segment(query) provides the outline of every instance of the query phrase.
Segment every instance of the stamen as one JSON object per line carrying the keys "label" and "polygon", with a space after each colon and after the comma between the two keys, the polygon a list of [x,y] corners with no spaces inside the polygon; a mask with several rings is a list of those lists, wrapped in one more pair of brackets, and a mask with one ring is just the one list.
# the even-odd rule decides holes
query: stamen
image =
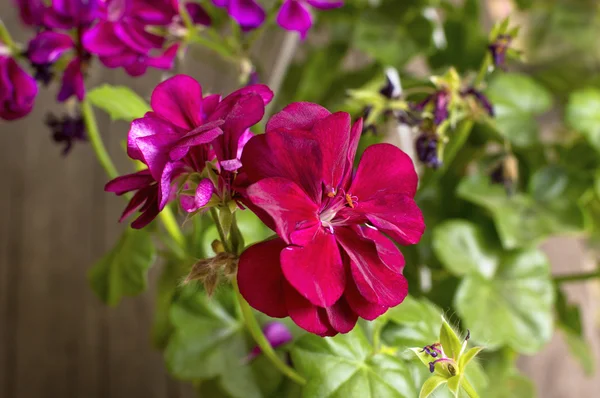
{"label": "stamen", "polygon": [[[453,362],[451,359],[447,358],[441,358],[434,361],[430,362],[429,363],[429,367],[430,373],[434,373],[435,369],[435,364],[441,362]],[[450,363],[448,366],[448,371],[449,371],[452,376],[456,373],[456,369]]]}

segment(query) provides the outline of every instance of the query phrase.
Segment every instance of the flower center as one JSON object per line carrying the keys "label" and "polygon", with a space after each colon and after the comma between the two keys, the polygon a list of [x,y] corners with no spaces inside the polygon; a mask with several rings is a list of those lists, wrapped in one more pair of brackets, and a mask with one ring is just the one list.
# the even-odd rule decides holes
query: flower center
{"label": "flower center", "polygon": [[326,195],[328,197],[324,199],[325,203],[319,215],[321,221],[321,225],[332,233],[334,232],[333,228],[335,225],[339,225],[345,221],[345,219],[336,219],[337,213],[344,208],[354,208],[357,203],[358,205],[358,198],[348,193],[343,192],[343,189],[339,194],[334,190],[330,190]]}

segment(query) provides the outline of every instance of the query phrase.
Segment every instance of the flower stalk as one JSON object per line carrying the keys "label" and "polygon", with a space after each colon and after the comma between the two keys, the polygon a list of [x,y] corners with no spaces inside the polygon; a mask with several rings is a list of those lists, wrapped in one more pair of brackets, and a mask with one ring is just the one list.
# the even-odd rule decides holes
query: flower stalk
{"label": "flower stalk", "polygon": [[558,275],[554,277],[554,282],[559,283],[579,282],[586,281],[591,279],[600,278],[600,269],[596,269],[598,270],[587,272],[570,274]]}

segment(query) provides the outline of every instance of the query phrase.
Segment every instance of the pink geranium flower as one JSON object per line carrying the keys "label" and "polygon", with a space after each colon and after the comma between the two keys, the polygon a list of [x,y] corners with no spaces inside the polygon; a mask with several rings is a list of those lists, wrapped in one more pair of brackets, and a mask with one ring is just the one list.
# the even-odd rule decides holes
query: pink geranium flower
{"label": "pink geranium flower", "polygon": [[[0,118],[7,120],[12,120],[20,118],[31,112],[38,92],[38,88],[35,79],[24,71],[12,57],[5,55],[0,51]],[[4,49],[0,42],[0,50]]]}
{"label": "pink geranium flower", "polygon": [[352,127],[349,114],[340,112],[332,114],[319,105],[308,103],[293,103],[273,117],[267,125],[266,134],[253,137],[246,146],[241,160],[251,184],[246,191],[248,204],[280,237],[250,247],[242,255],[239,263],[238,280],[241,293],[253,307],[273,317],[289,316],[302,328],[322,336],[351,331],[359,317],[371,320],[402,302],[407,294],[407,283],[402,273],[404,262],[402,254],[388,237],[403,245],[418,243],[424,230],[423,216],[413,199],[417,185],[417,176],[411,159],[398,148],[387,144],[372,145],[365,152],[354,174],[353,165],[362,126],[361,120]]}
{"label": "pink geranium flower", "polygon": [[313,20],[310,9],[312,7],[321,10],[325,10],[343,7],[343,1],[339,0],[285,0],[277,16],[277,23],[286,30],[299,32],[300,36],[304,39],[307,33],[313,25]]}
{"label": "pink geranium flower", "polygon": [[230,16],[246,31],[254,29],[260,26],[265,21],[266,14],[262,6],[254,0],[212,0],[213,4],[219,7],[226,8]]}
{"label": "pink geranium flower", "polygon": [[185,211],[195,211],[206,204],[211,198],[214,188],[210,180],[186,177],[199,177],[204,169],[206,162],[216,158],[224,163],[223,168],[235,171],[239,166],[238,152],[246,140],[247,129],[262,119],[265,105],[272,97],[272,92],[264,85],[249,86],[235,92],[221,100],[219,94],[203,97],[202,88],[196,80],[186,75],[177,75],[159,84],[152,93],[151,104],[153,111],[132,122],[128,137],[127,152],[130,158],[141,161],[149,168],[142,172],[118,178],[108,183],[105,190],[119,194],[131,191],[138,191],[124,213],[122,219],[140,206],[143,215],[131,225],[138,229],[146,225],[160,212],[173,197],[173,183],[178,179],[186,190],[196,190],[193,198],[182,194],[181,201]]}

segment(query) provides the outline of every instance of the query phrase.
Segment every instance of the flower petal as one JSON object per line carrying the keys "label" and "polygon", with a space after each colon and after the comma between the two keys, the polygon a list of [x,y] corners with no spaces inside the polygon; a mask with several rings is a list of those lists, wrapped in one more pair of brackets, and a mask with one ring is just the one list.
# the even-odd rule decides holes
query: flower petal
{"label": "flower petal", "polygon": [[273,130],[287,129],[288,130],[311,130],[316,122],[332,114],[325,108],[320,105],[308,102],[296,102],[287,106],[281,111],[272,116],[269,120],[266,126],[266,131],[267,133]]}
{"label": "flower petal", "polygon": [[138,172],[117,177],[106,184],[104,190],[107,192],[112,192],[122,196],[124,193],[144,188],[150,185],[155,181],[147,168]]}
{"label": "flower petal", "polygon": [[112,22],[100,21],[99,23],[87,30],[83,36],[82,41],[85,49],[94,54],[101,56],[114,56],[123,52],[126,48],[122,41],[115,35]]}
{"label": "flower petal", "polygon": [[375,228],[366,226],[359,229],[363,237],[373,241],[376,245],[378,254],[383,263],[391,270],[397,272],[402,272],[405,265],[404,256],[396,245],[387,237]]}
{"label": "flower petal", "polygon": [[344,297],[352,310],[362,318],[369,320],[373,320],[375,319],[387,311],[388,307],[370,302],[363,297],[358,290],[354,281],[352,278],[347,278],[347,285],[344,293]]}
{"label": "flower petal", "polygon": [[64,102],[74,94],[81,102],[84,98],[85,94],[84,78],[81,69],[81,61],[79,57],[75,57],[67,66],[63,74],[61,85],[57,98],[58,102]]}
{"label": "flower petal", "polygon": [[247,143],[242,154],[242,163],[250,181],[254,182],[264,178],[273,177],[279,177],[286,178],[297,183],[315,203],[321,203],[322,191],[321,176],[322,172],[320,148],[318,142],[311,137],[311,133],[299,130],[289,131],[278,130],[255,136]]}
{"label": "flower petal", "polygon": [[347,333],[351,331],[357,323],[358,317],[357,313],[353,311],[343,296],[334,305],[326,308],[325,309],[329,322],[334,330],[340,333]]}
{"label": "flower petal", "polygon": [[350,268],[353,279],[356,284],[358,290],[363,297],[370,302],[384,306],[391,307],[395,306],[402,302],[408,293],[408,285],[406,280],[402,274],[390,270],[381,260],[378,255],[376,245],[372,242],[360,236],[353,230],[346,228],[336,228],[336,234],[337,240],[340,244],[350,259]]}
{"label": "flower petal", "polygon": [[354,210],[358,212],[362,212],[373,225],[387,234],[400,244],[405,245],[409,245],[418,243],[425,229],[425,225],[422,213],[412,198],[407,196],[390,194],[379,196],[371,200],[364,202],[359,200],[358,204]]}
{"label": "flower petal", "polygon": [[247,195],[253,204],[265,211],[271,216],[275,223],[277,228],[277,232],[287,243],[291,242],[290,235],[297,229],[310,227],[318,223],[317,206],[303,191],[300,187],[293,182],[284,178],[275,177],[263,179],[247,188]]}
{"label": "flower petal", "polygon": [[334,235],[319,227],[315,230],[313,239],[304,246],[289,246],[281,252],[281,262],[282,270],[288,282],[301,294],[313,304],[322,307],[328,307],[336,303],[343,294],[345,283],[345,272],[337,243]]}
{"label": "flower petal", "polygon": [[321,10],[325,10],[338,8],[343,6],[344,2],[340,0],[304,0],[313,7],[314,7]]}
{"label": "flower petal", "polygon": [[34,63],[42,64],[47,63],[53,63],[58,60],[63,53],[74,48],[74,43],[72,39],[69,35],[61,33],[49,31],[39,33],[35,38],[33,38],[29,43],[27,54],[30,60]]}
{"label": "flower petal", "polygon": [[329,321],[325,310],[312,304],[295,290],[295,289],[287,283],[284,288],[285,300],[285,304],[290,317],[300,327],[310,332],[323,337],[338,334],[332,326]]}
{"label": "flower petal", "polygon": [[0,117],[6,120],[14,120],[24,116],[31,112],[38,92],[38,88],[35,79],[24,71],[15,61],[13,58],[0,56]]}
{"label": "flower petal", "polygon": [[285,280],[281,270],[279,259],[281,250],[287,245],[279,238],[256,244],[246,249],[242,254],[239,261],[237,279],[241,294],[252,307],[272,317],[281,318],[287,316],[288,314],[284,297],[284,286]]}
{"label": "flower petal", "polygon": [[143,118],[136,119],[132,122],[128,134],[127,153],[130,158],[137,160],[144,161],[144,157],[138,146],[137,140],[143,137],[150,136],[157,134],[171,136],[173,141],[183,136],[185,132],[179,129],[167,121],[160,118],[155,113],[149,112]]}
{"label": "flower petal", "polygon": [[241,26],[246,29],[252,29],[256,28],[262,24],[265,18],[266,14],[262,7],[255,0],[229,0],[228,12],[239,24]]}
{"label": "flower petal", "polygon": [[358,197],[360,201],[368,200],[384,193],[401,194],[414,197],[417,188],[418,178],[412,161],[408,155],[398,148],[390,144],[375,144],[366,149],[361,159],[351,187],[348,191]]}
{"label": "flower petal", "polygon": [[184,75],[176,75],[159,84],[154,90],[151,97],[151,106],[154,111],[163,118],[180,127],[189,130],[201,124],[202,120],[202,88],[198,82],[190,76]]}
{"label": "flower petal", "polygon": [[297,0],[285,0],[277,16],[277,23],[283,28],[290,31],[295,31],[299,32],[302,39],[304,39],[313,22],[309,11],[304,4]]}
{"label": "flower petal", "polygon": [[351,120],[349,114],[344,112],[338,112],[316,122],[312,130],[314,137],[319,143],[322,156],[322,180],[326,187],[332,187],[337,188],[341,182],[347,163],[348,144],[349,144]]}
{"label": "flower petal", "polygon": [[195,24],[200,24],[206,26],[211,26],[211,18],[201,5],[197,3],[193,2],[187,2],[185,5],[186,9],[192,20]]}

